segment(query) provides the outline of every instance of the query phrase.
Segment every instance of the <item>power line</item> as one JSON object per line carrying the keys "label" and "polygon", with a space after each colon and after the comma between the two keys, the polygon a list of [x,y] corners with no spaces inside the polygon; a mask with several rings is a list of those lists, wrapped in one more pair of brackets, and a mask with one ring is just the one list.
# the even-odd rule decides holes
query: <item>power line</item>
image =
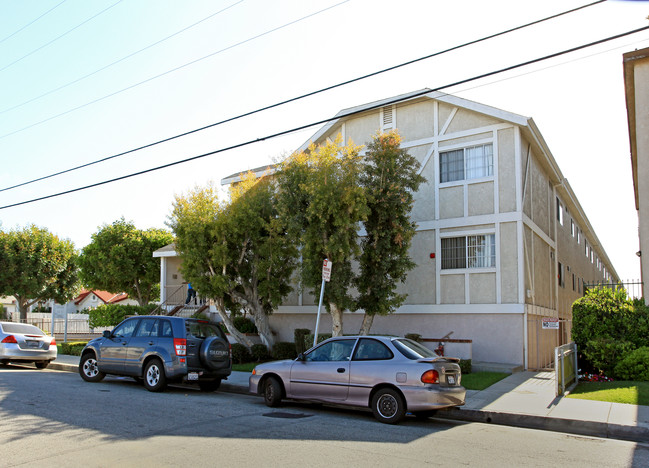
{"label": "power line", "polygon": [[121,89],[91,101],[32,124],[6,134],[0,135],[0,139],[4,138],[34,127],[91,105],[159,78],[180,70],[211,57],[249,42],[304,20],[350,1],[351,0],[344,0],[339,3],[325,8],[282,25],[259,34],[253,37],[244,40],[184,64]]}
{"label": "power line", "polygon": [[355,78],[295,97],[229,118],[192,130],[129,150],[81,165],[77,166],[8,187],[0,189],[0,192],[6,191],[50,178],[123,156],[195,133],[246,117],[318,94],[400,68],[475,44],[553,19],[603,2],[606,0],[600,0],[528,23],[497,33],[440,51],[368,74]]}
{"label": "power line", "polygon": [[[23,205],[56,197],[111,183],[189,162],[209,156],[221,153],[299,131],[356,114],[357,112],[352,111],[336,116],[272,134],[263,137],[229,146],[210,152],[133,173],[73,189],[0,207],[0,210]],[[428,89],[410,94],[406,99],[410,99],[441,90],[520,68],[600,44],[643,31],[648,30],[649,26],[639,28],[586,44],[507,67],[462,80],[432,89]],[[363,108],[363,112],[376,109],[403,101],[404,97],[382,102],[376,105]]]}
{"label": "power line", "polygon": [[0,68],[0,72],[1,72],[35,53],[40,50],[50,45],[63,37],[99,16],[104,13],[118,4],[122,2],[122,0],[118,0],[118,1],[96,14],[62,34],[43,45],[38,47],[25,55],[4,66],[3,68]]}
{"label": "power line", "polygon": [[64,3],[67,0],[63,0],[49,10],[42,14],[38,17],[25,25],[4,38],[0,40],[0,44],[4,42],[25,29],[39,20],[45,16]]}
{"label": "power line", "polygon": [[111,67],[142,52],[162,43],[204,22],[243,2],[245,0],[240,0],[188,26],[168,36],[146,46],[92,72],[58,87],[50,90],[40,95],[18,104],[0,111],[1,114],[11,111],[33,102],[79,82]]}

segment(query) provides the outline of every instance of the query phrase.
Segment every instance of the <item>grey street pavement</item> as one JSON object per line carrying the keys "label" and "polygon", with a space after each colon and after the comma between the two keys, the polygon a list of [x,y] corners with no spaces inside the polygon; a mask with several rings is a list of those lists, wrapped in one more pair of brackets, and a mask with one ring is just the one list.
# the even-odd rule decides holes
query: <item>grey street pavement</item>
{"label": "grey street pavement", "polygon": [[[467,390],[466,404],[462,407],[437,412],[435,418],[488,423],[525,428],[546,430],[598,437],[649,443],[649,406],[634,405],[583,400],[555,396],[555,383],[554,373],[525,371],[514,373],[502,380],[482,391]],[[234,393],[248,394],[248,380],[251,373],[235,371],[220,387],[220,391]],[[78,372],[79,356],[60,355],[47,368],[61,371]]]}

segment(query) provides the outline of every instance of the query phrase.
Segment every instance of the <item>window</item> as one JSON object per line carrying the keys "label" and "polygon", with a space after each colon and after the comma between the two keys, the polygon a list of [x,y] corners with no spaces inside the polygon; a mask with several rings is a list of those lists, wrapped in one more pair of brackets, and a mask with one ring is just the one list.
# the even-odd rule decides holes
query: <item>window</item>
{"label": "window", "polygon": [[558,285],[561,287],[565,287],[565,284],[564,279],[565,281],[564,267],[560,261],[558,264]]}
{"label": "window", "polygon": [[495,234],[487,234],[462,237],[446,238],[441,238],[442,262],[441,269],[485,268],[495,267]]}
{"label": "window", "polygon": [[383,360],[392,359],[394,356],[392,352],[381,342],[371,339],[361,338],[359,344],[354,355],[353,360],[357,361],[370,360]]}
{"label": "window", "polygon": [[124,322],[114,329],[112,336],[117,337],[124,338],[132,336],[138,321],[137,319],[133,319]]}
{"label": "window", "polygon": [[493,144],[483,145],[445,152],[440,153],[440,183],[493,176]]}
{"label": "window", "polygon": [[558,197],[556,199],[556,215],[560,225],[564,225],[563,211],[563,207]]}
{"label": "window", "polygon": [[158,337],[158,320],[153,318],[147,318],[142,320],[135,335],[133,336],[142,337]]}
{"label": "window", "polygon": [[575,221],[571,219],[571,236],[574,237],[576,236],[576,227],[574,222]]}
{"label": "window", "polygon": [[350,359],[351,353],[355,343],[355,339],[346,339],[344,340],[337,340],[326,343],[318,347],[305,356],[305,361],[347,361]]}

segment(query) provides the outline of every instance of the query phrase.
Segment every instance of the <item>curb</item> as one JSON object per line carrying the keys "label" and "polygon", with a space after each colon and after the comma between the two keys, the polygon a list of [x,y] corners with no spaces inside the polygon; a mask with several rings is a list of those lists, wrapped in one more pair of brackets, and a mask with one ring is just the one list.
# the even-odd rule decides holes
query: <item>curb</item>
{"label": "curb", "polygon": [[647,442],[649,438],[649,427],[630,426],[600,422],[555,418],[532,415],[454,408],[438,411],[433,418],[501,425],[557,432],[563,432],[572,434],[639,442]]}

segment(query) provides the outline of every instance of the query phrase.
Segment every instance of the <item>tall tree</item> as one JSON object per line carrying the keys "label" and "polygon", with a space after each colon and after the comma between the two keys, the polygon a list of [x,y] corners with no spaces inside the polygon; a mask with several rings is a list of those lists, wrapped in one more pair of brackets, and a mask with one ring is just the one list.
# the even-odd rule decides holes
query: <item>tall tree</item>
{"label": "tall tree", "polygon": [[280,214],[295,237],[300,239],[301,253],[301,281],[303,286],[312,289],[314,295],[318,297],[322,279],[322,263],[325,258],[333,262],[331,277],[325,288],[324,301],[327,311],[332,315],[332,336],[340,336],[343,332],[343,311],[355,309],[355,302],[350,292],[353,276],[352,262],[360,252],[357,236],[358,229],[368,213],[364,191],[360,184],[362,159],[359,154],[361,147],[350,143],[342,147],[342,139],[339,134],[335,141],[330,141],[320,146],[311,145],[306,152],[293,154],[280,165],[277,177],[279,186],[278,203]]}
{"label": "tall tree", "polygon": [[414,202],[413,194],[425,180],[419,173],[419,164],[415,158],[409,155],[405,149],[400,148],[401,138],[397,131],[375,135],[368,147],[360,180],[366,192],[369,214],[364,223],[366,235],[361,241],[360,272],[355,281],[359,293],[358,308],[365,311],[360,334],[369,334],[375,315],[386,315],[395,311],[406,300],[406,295],[397,293],[398,284],[406,280],[407,274],[415,265],[408,254],[412,239],[416,231],[416,224],[411,220],[410,215]]}
{"label": "tall tree", "polygon": [[[170,223],[176,235],[178,248],[183,259],[182,272],[203,295],[207,292],[212,297],[222,300],[223,309],[234,306],[244,309],[252,315],[263,343],[270,347],[275,343],[267,318],[291,290],[290,279],[295,266],[297,251],[295,245],[289,238],[277,215],[274,199],[274,185],[269,178],[254,179],[254,175],[249,175],[240,183],[231,188],[231,200],[226,204],[217,208],[216,197],[213,188],[197,189],[189,199],[177,196]],[[211,226],[201,234],[201,226]]]}
{"label": "tall tree", "polygon": [[92,237],[91,243],[84,248],[80,260],[82,282],[89,288],[105,290],[112,292],[126,292],[131,297],[137,300],[140,305],[145,305],[159,296],[160,264],[158,259],[153,258],[154,251],[172,242],[173,238],[172,234],[164,230],[152,228],[147,230],[138,230],[132,222],[127,222],[122,218],[109,225],[103,225]]}
{"label": "tall tree", "polygon": [[72,242],[68,240],[62,240],[45,229],[32,225],[20,230],[0,233],[0,295],[13,295],[16,299],[21,321],[26,321],[28,308],[37,302],[52,299],[60,303],[65,303],[75,296],[79,291],[78,270],[78,255]]}

